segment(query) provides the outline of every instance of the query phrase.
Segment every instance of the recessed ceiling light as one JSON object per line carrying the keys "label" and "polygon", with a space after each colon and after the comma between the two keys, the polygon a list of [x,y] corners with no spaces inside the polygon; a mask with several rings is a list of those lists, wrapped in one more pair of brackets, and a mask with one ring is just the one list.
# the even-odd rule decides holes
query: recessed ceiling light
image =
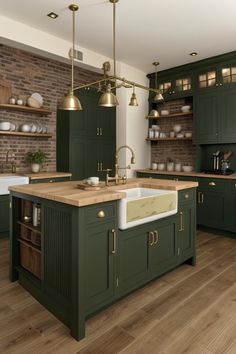
{"label": "recessed ceiling light", "polygon": [[56,19],[59,15],[55,14],[57,13],[51,12],[48,14],[46,15],[52,19]]}
{"label": "recessed ceiling light", "polygon": [[192,56],[197,56],[199,54],[197,52],[193,52],[188,55]]}

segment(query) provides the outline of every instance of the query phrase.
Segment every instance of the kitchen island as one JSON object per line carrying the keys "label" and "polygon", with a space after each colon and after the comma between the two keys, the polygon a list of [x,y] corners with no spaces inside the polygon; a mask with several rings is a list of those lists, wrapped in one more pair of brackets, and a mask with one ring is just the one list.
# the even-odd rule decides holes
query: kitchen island
{"label": "kitchen island", "polygon": [[[184,262],[195,265],[195,233],[196,229],[195,206],[195,190],[197,186],[196,182],[153,180],[143,178],[128,180],[125,185],[107,187],[102,184],[100,190],[87,191],[78,189],[78,181],[60,182],[55,184],[49,183],[10,187],[11,195],[11,219],[10,280],[15,281],[19,278],[19,283],[24,287],[42,304],[71,329],[71,335],[78,340],[85,336],[85,321],[87,317],[116,301],[127,294]],[[120,199],[125,197],[127,193],[118,190],[137,187],[173,190],[178,191],[178,213],[170,216],[124,230],[119,230],[117,222],[117,207]]]}

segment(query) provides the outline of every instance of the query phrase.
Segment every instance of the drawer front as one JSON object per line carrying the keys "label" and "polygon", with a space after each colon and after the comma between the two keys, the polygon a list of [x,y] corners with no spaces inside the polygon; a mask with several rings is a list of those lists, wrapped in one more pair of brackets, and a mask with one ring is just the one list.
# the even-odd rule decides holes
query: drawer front
{"label": "drawer front", "polygon": [[226,190],[227,186],[227,181],[222,180],[218,179],[210,178],[200,178],[198,179],[199,185],[199,189],[206,189],[210,191],[210,190],[215,191],[222,191],[222,192]]}
{"label": "drawer front", "polygon": [[181,204],[186,203],[193,202],[195,197],[195,190],[189,189],[185,189],[187,190],[179,191],[178,198],[178,202]]}
{"label": "drawer front", "polygon": [[94,206],[92,206],[86,207],[85,212],[85,216],[86,224],[88,225],[94,223],[99,223],[108,220],[108,219],[116,217],[116,202],[112,202],[114,203],[100,203]]}
{"label": "drawer front", "polygon": [[55,177],[53,178],[46,178],[36,179],[30,180],[30,184],[37,183],[51,183],[58,182],[69,181],[70,179],[70,177]]}

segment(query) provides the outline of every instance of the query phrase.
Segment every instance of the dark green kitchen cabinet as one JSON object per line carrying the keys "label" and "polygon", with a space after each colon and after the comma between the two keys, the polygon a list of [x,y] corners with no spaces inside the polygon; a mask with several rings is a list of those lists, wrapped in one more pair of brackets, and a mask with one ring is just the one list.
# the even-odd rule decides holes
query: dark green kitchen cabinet
{"label": "dark green kitchen cabinet", "polygon": [[120,293],[123,294],[130,291],[130,289],[135,288],[142,285],[147,281],[148,269],[148,235],[149,225],[143,225],[124,230],[118,230],[119,247],[118,270],[118,276],[119,286],[116,290]]}
{"label": "dark green kitchen cabinet", "polygon": [[98,176],[105,179],[105,172],[102,172],[103,169],[114,168],[114,161],[116,145],[116,111],[115,107],[110,108],[100,107],[97,105],[99,97],[99,93],[94,89],[82,89],[77,92],[82,105],[83,110],[74,112],[58,110],[57,115],[57,171],[68,171],[72,173],[72,180],[84,179],[92,175]]}
{"label": "dark green kitchen cabinet", "polygon": [[236,122],[235,118],[236,112],[236,88],[232,88],[228,89],[220,87],[208,91],[203,94],[198,95],[195,100],[194,112],[195,142],[199,144],[222,143],[234,143],[236,134]]}
{"label": "dark green kitchen cabinet", "polygon": [[227,191],[227,183],[223,180],[207,178],[198,178],[199,184],[197,195],[197,224],[204,226],[221,229],[223,230],[227,230],[227,225],[225,219],[225,199]]}
{"label": "dark green kitchen cabinet", "polygon": [[0,233],[4,233],[9,231],[9,217],[10,219],[9,212],[9,195],[1,195],[0,198]]}
{"label": "dark green kitchen cabinet", "polygon": [[114,249],[113,236],[114,232],[116,232],[116,226],[114,221],[108,221],[105,223],[96,224],[92,227],[87,229],[85,241],[85,252],[84,256],[85,262],[85,266],[84,270],[86,275],[85,284],[86,310],[90,312],[95,308],[105,302],[107,302],[114,297],[115,289],[115,273],[114,275],[115,267],[114,268],[115,260],[115,254],[112,253],[117,251]]}
{"label": "dark green kitchen cabinet", "polygon": [[182,262],[192,257],[192,264],[196,263],[195,262],[195,247],[196,227],[195,229],[196,221],[196,193],[195,189],[189,189],[179,192],[178,223],[178,255]]}
{"label": "dark green kitchen cabinet", "polygon": [[148,266],[150,280],[155,277],[166,271],[172,267],[177,264],[178,255],[177,224],[175,215],[170,217],[161,219],[157,221],[149,228],[148,237],[148,253],[149,251]]}
{"label": "dark green kitchen cabinet", "polygon": [[68,175],[68,177],[64,176],[66,177],[60,177],[44,178],[30,179],[29,182],[30,184],[41,183],[51,183],[58,182],[69,181],[71,179]]}

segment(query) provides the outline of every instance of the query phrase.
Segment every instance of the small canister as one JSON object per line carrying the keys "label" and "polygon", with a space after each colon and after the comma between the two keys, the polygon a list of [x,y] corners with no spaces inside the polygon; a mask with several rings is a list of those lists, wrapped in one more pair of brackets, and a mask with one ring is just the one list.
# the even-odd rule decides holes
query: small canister
{"label": "small canister", "polygon": [[155,138],[154,137],[154,130],[150,128],[148,133],[148,137],[151,139]]}
{"label": "small canister", "polygon": [[151,166],[152,170],[156,170],[157,168],[157,162],[156,164],[155,162],[151,164]]}

